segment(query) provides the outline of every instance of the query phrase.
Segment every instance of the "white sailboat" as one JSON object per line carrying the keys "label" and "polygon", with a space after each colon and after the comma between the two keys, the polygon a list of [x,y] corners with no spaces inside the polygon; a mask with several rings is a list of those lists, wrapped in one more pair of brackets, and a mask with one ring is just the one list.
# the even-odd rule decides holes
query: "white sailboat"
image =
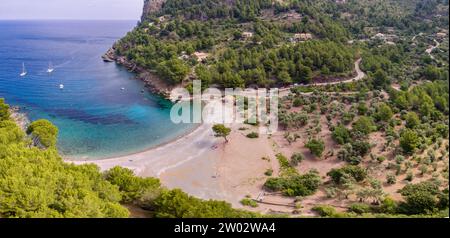
{"label": "white sailboat", "polygon": [[23,77],[27,75],[27,72],[25,68],[25,64],[23,62],[22,69],[22,74],[21,72],[20,76]]}
{"label": "white sailboat", "polygon": [[60,84],[59,87],[61,90],[64,89],[64,85],[62,84]]}
{"label": "white sailboat", "polygon": [[51,62],[49,62],[49,67],[48,65],[47,73],[52,73],[54,70],[53,66]]}

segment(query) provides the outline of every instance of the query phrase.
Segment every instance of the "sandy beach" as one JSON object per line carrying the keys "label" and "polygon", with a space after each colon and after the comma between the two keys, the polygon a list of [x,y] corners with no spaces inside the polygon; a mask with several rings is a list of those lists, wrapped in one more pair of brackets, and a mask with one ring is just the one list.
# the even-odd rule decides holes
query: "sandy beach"
{"label": "sandy beach", "polygon": [[[267,135],[262,135],[257,139],[250,139],[245,136],[252,131],[257,132],[258,128],[240,124],[226,125],[232,128],[228,143],[222,138],[215,137],[212,128],[213,123],[204,123],[192,132],[171,142],[149,150],[125,156],[102,160],[80,161],[66,160],[78,164],[94,163],[103,171],[119,166],[131,169],[139,176],[160,178],[163,184],[169,188],[179,188],[186,192],[199,198],[225,200],[237,207],[241,206],[239,202],[248,195],[255,198],[261,193],[266,177],[263,173],[270,169],[278,172],[278,163],[274,158],[273,145]],[[213,107],[205,114],[208,118],[206,122],[212,120],[219,115],[213,112]],[[248,130],[238,130],[243,127]]]}
{"label": "sandy beach", "polygon": [[[245,136],[252,131],[249,125],[248,130],[242,131],[237,130],[244,125],[232,125],[233,131],[229,137],[228,144],[221,138],[215,138],[211,124],[203,124],[195,130],[182,138],[156,148],[126,156],[104,160],[90,161],[70,161],[76,164],[94,163],[99,166],[102,171],[107,170],[115,166],[122,166],[133,170],[138,176],[147,177],[158,177],[167,188],[179,188],[192,195],[205,199],[216,199],[225,200],[231,203],[236,207],[241,207],[239,201],[248,195],[255,199],[262,190],[262,186],[267,178],[264,173],[268,168],[278,172],[278,163],[274,158],[273,146],[267,136],[256,139],[250,139]],[[262,158],[270,158],[269,160]]]}
{"label": "sandy beach", "polygon": [[77,164],[88,163],[95,163],[103,170],[109,169],[115,166],[122,166],[132,169],[137,175],[146,176],[159,176],[171,167],[177,167],[177,166],[192,160],[202,154],[211,149],[214,144],[213,141],[208,141],[207,138],[210,137],[215,140],[212,130],[204,125],[202,125],[189,134],[183,137],[166,144],[145,151],[110,159],[98,160],[72,161]]}

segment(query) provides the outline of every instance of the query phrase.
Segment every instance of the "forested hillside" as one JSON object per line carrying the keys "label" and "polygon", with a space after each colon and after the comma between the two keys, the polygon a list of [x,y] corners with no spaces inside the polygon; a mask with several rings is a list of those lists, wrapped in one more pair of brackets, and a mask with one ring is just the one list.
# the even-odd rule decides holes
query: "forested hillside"
{"label": "forested hillside", "polygon": [[[156,71],[164,80],[177,85],[191,73],[206,85],[217,84],[223,87],[265,86],[288,85],[294,83],[309,83],[318,75],[329,77],[345,77],[353,74],[353,63],[356,58],[357,49],[347,44],[349,33],[342,25],[335,22],[326,14],[310,11],[302,6],[316,5],[311,2],[283,3],[274,3],[268,0],[256,1],[178,1],[168,0],[159,11],[147,15],[138,27],[116,45],[116,52],[141,66]],[[206,56],[199,59],[199,52]]]}
{"label": "forested hillside", "polygon": [[[392,73],[394,78],[417,80],[422,74],[414,67],[425,65],[440,68],[442,64],[435,64],[424,56],[423,42],[414,47],[410,45],[411,38],[416,34],[422,33],[433,34],[448,25],[448,1],[436,0],[395,1],[391,0],[362,1],[306,0],[287,0],[283,1],[263,0],[232,0],[228,1],[208,0],[192,0],[188,1],[168,0],[143,16],[141,23],[116,45],[116,53],[126,57],[128,61],[156,73],[164,80],[171,84],[183,84],[188,86],[191,80],[195,78],[201,79],[205,87],[211,84],[227,87],[262,86],[264,87],[289,85],[295,83],[307,84],[316,80],[331,81],[348,77],[353,74],[353,63],[358,57],[363,56],[365,69],[375,72],[374,67]],[[379,49],[373,40],[378,34],[383,34],[382,41],[388,42]],[[412,70],[418,73],[412,77],[404,74]],[[443,68],[435,70],[448,71]],[[449,77],[447,72],[443,77]],[[153,1],[146,1],[151,5]]]}

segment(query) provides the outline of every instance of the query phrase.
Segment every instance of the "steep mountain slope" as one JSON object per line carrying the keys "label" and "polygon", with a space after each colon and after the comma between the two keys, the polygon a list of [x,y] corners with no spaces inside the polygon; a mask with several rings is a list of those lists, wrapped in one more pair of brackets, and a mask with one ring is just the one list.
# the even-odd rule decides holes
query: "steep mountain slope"
{"label": "steep mountain slope", "polygon": [[[400,42],[419,32],[435,32],[448,25],[448,12],[448,1],[432,0],[397,1],[389,0],[363,1],[305,0],[226,0],[146,0],[141,23],[115,46],[115,54],[122,57],[120,62],[129,66],[132,70],[151,72],[157,75],[168,85],[182,85],[189,87],[191,79],[201,79],[204,87],[213,84],[221,87],[276,86],[298,83],[307,84],[314,81],[327,81],[350,77],[353,73],[353,63],[361,51],[374,46],[364,44],[377,33],[394,34]],[[363,40],[356,45],[354,40]]]}

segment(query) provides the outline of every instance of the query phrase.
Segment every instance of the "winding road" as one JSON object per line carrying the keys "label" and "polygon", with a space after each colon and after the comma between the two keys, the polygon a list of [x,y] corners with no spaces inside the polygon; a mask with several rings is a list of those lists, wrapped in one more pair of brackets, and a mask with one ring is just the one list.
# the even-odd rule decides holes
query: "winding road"
{"label": "winding road", "polygon": [[[347,83],[356,82],[361,80],[365,78],[366,74],[361,70],[360,65],[362,61],[362,58],[359,58],[355,63],[355,70],[357,74],[355,77],[345,80],[329,82],[321,83],[317,83],[305,85],[303,86],[318,86],[335,85],[343,83]],[[289,93],[291,89],[296,87],[298,86],[289,86],[291,87],[283,88],[279,90],[280,96],[285,96],[286,92]]]}
{"label": "winding road", "polygon": [[354,65],[355,65],[355,70],[357,74],[356,76],[350,79],[339,81],[330,82],[320,83],[310,84],[307,86],[319,86],[334,85],[344,83],[349,83],[359,81],[363,79],[366,75],[360,68],[360,65],[362,61],[362,58],[361,58],[357,60]]}

